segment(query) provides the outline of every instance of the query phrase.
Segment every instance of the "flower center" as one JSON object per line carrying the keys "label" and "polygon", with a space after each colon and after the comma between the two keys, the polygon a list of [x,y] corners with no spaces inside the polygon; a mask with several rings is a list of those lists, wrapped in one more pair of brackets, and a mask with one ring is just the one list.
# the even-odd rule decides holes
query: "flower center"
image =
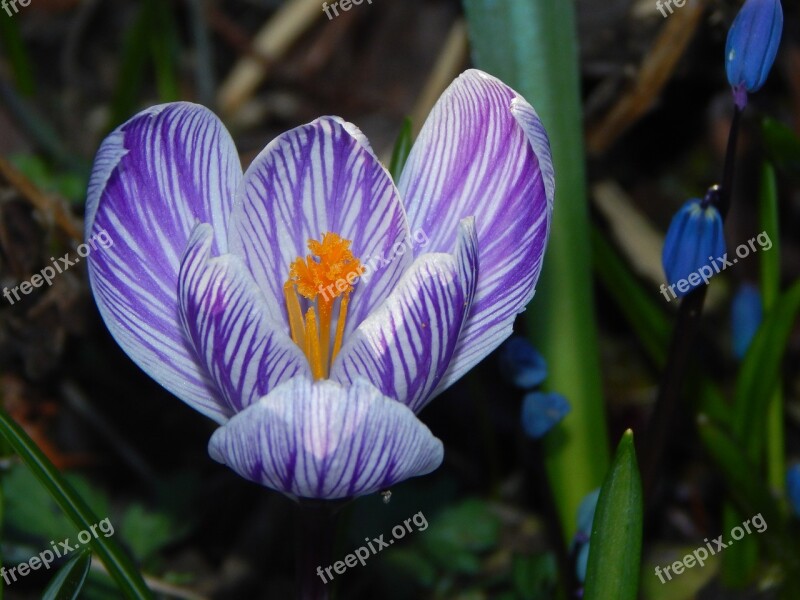
{"label": "flower center", "polygon": [[[327,378],[331,366],[341,347],[350,295],[355,279],[365,271],[350,249],[351,241],[340,237],[335,232],[323,233],[322,241],[308,240],[308,248],[312,254],[295,259],[290,265],[288,281],[283,285],[292,338],[306,355],[315,379]],[[334,305],[339,297],[339,316],[331,350],[331,324]],[[299,295],[315,303],[308,308],[304,318],[300,304]]]}

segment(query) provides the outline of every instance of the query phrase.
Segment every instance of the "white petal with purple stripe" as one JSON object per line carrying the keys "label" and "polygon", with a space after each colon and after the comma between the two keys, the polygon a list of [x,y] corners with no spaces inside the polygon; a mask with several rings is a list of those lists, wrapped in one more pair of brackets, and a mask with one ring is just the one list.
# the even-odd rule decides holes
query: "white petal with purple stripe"
{"label": "white petal with purple stripe", "polygon": [[114,244],[89,255],[90,280],[100,312],[115,339],[130,357],[156,381],[200,412],[220,422],[225,420],[229,409],[214,395],[214,388],[184,339],[178,313],[177,282],[181,258],[191,231],[198,222],[210,223],[213,228],[213,248],[216,253],[227,252],[226,230],[235,192],[242,178],[241,167],[232,139],[216,116],[203,107],[186,102],[153,107],[135,116],[109,136],[98,151],[89,186],[86,215],[86,238],[105,231]]}
{"label": "white petal with purple stripe", "polygon": [[209,453],[213,459],[227,465],[243,477],[294,497],[322,499],[348,498],[380,491],[408,478],[429,473],[439,466],[443,457],[443,445],[406,406],[383,395],[367,381],[357,380],[348,388],[328,380],[315,382],[299,377],[281,385],[216,431],[209,442]]}
{"label": "white petal with purple stripe", "polygon": [[189,242],[179,275],[179,294],[182,323],[198,359],[216,384],[220,398],[224,398],[232,413],[239,412],[269,392],[279,384],[298,375],[310,375],[308,362],[299,348],[283,330],[283,326],[269,321],[262,295],[239,257],[229,254],[210,259],[212,229],[206,223],[197,226]]}
{"label": "white petal with purple stripe", "polygon": [[[407,219],[395,186],[385,169],[378,161],[355,126],[333,117],[323,117],[311,123],[282,134],[267,146],[246,172],[243,187],[238,196],[231,221],[229,241],[232,252],[243,257],[267,300],[273,319],[288,323],[282,286],[288,278],[289,266],[297,257],[309,255],[307,244],[309,239],[321,239],[323,234],[330,231],[352,241],[352,253],[364,263],[373,259],[380,266],[358,284],[358,292],[351,298],[346,334],[353,330],[368,314],[386,298],[412,260],[405,248],[410,240]],[[404,249],[385,264],[382,259],[392,256],[396,246]]]}
{"label": "white petal with purple stripe", "polygon": [[331,378],[345,385],[359,377],[367,378],[384,394],[405,404],[416,413],[423,408],[440,382],[449,365],[465,319],[471,304],[477,278],[477,241],[473,218],[462,222],[456,254],[426,254],[419,257],[403,277],[386,302],[366,319],[346,342],[334,364]]}
{"label": "white petal with purple stripe", "polygon": [[423,228],[431,238],[427,251],[445,251],[454,244],[460,219],[475,216],[479,245],[479,276],[474,300],[449,369],[439,386],[439,392],[455,381],[501,343],[511,332],[514,319],[532,298],[541,267],[548,234],[554,193],[553,170],[546,133],[533,108],[505,84],[483,72],[470,70],[459,77],[439,99],[413,148],[398,185],[405,204],[411,229]]}

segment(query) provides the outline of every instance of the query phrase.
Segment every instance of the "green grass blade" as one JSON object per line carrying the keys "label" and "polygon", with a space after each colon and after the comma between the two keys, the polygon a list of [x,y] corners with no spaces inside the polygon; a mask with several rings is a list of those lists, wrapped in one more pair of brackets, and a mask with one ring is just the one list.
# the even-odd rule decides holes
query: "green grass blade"
{"label": "green grass blade", "polygon": [[633,600],[637,599],[640,568],[643,514],[642,491],[632,431],[628,430],[623,435],[609,472],[601,488],[593,523],[584,593],[585,600]]}
{"label": "green grass blade", "polygon": [[406,117],[403,122],[401,129],[394,146],[389,167],[389,171],[394,181],[397,182],[409,155],[413,144],[412,122],[410,118]]}
{"label": "green grass blade", "polygon": [[[775,171],[771,164],[765,163],[762,168],[762,172],[759,199],[759,209],[762,232],[766,233],[772,242],[772,249],[759,253],[761,278],[760,287],[764,311],[768,312],[774,306],[780,292],[780,255],[777,188]],[[781,386],[776,384],[776,389],[768,401],[766,438],[767,464],[767,478],[772,488],[782,492],[785,486],[785,440],[783,410],[783,395]]]}
{"label": "green grass blade", "polygon": [[[0,432],[8,441],[22,460],[26,464],[64,512],[79,530],[88,530],[100,520],[92,511],[19,425],[10,417],[6,411],[0,408]],[[150,600],[152,596],[138,571],[121,547],[111,537],[93,537],[89,545],[106,567],[110,575],[127,598],[135,600]]]}
{"label": "green grass blade", "polygon": [[59,570],[47,587],[42,597],[42,600],[76,600],[84,584],[91,565],[92,555],[89,551],[83,550]]}
{"label": "green grass blade", "polygon": [[734,431],[736,438],[744,444],[751,461],[755,464],[759,463],[762,457],[767,405],[778,383],[781,372],[781,360],[800,307],[800,280],[778,298],[771,310],[765,313],[764,321],[755,336],[746,355],[737,379],[734,406]]}
{"label": "green grass blade", "polygon": [[535,106],[550,137],[556,177],[556,199],[551,234],[544,267],[535,298],[526,314],[535,343],[549,362],[547,387],[566,395],[573,411],[546,439],[548,473],[560,514],[565,539],[570,538],[574,528],[574,515],[584,495],[598,486],[609,464],[608,444],[593,299],[588,212],[585,183],[582,119],[574,3],[570,1],[538,0],[464,0],[475,65],[498,77],[516,90]]}
{"label": "green grass blade", "polygon": [[150,47],[160,102],[171,102],[179,100],[180,96],[177,68],[177,58],[180,46],[174,20],[171,11],[171,4],[157,0],[148,0],[148,13],[151,17],[153,25],[149,30]]}
{"label": "green grass blade", "polygon": [[8,14],[4,11],[0,11],[0,46],[6,54],[13,73],[16,87],[19,93],[25,96],[34,96],[36,89],[31,65],[18,25],[18,20]]}

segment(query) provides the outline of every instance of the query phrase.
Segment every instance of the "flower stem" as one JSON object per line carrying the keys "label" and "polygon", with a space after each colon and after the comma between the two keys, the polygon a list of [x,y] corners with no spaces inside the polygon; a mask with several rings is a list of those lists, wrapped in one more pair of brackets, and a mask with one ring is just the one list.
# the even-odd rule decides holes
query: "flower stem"
{"label": "flower stem", "polygon": [[296,517],[297,528],[296,547],[296,599],[301,600],[327,600],[330,596],[331,581],[329,577],[324,573],[324,569],[332,564],[332,554],[335,536],[337,512],[343,503],[324,501],[301,500],[297,506]]}
{"label": "flower stem", "polygon": [[[646,508],[651,509],[654,503],[655,487],[667,441],[674,430],[674,421],[680,401],[680,396],[697,334],[707,291],[707,284],[696,288],[684,297],[680,305],[666,365],[662,375],[654,410],[649,422],[646,435],[639,438],[647,441],[642,451],[642,458],[643,489]],[[734,178],[735,157],[742,111],[735,106],[726,151],[722,182],[720,186],[712,186],[706,197],[712,198],[724,222],[731,204],[731,195]]]}

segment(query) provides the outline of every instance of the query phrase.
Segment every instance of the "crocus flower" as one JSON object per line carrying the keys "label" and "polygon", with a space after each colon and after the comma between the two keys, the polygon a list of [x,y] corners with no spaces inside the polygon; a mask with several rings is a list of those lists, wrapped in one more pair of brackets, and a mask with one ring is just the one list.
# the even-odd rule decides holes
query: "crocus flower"
{"label": "crocus flower", "polygon": [[524,389],[530,389],[541,385],[547,377],[547,366],[544,357],[524,338],[520,336],[511,336],[501,347],[499,351],[499,366],[504,377],[514,386]]}
{"label": "crocus flower", "polygon": [[763,319],[763,307],[760,293],[757,287],[746,282],[739,289],[733,298],[731,310],[733,353],[739,360],[743,359]]}
{"label": "crocus flower", "polygon": [[[469,71],[456,80],[439,100],[419,136],[396,187],[358,128],[336,117],[324,117],[280,135],[268,145],[243,174],[231,137],[217,118],[203,107],[181,102],[157,106],[140,113],[112,133],[99,149],[89,186],[85,233],[107,230],[115,245],[89,257],[90,282],[100,311],[113,336],[134,361],[165,388],[220,425],[209,442],[209,454],[244,477],[295,498],[345,499],[373,492],[439,467],[443,446],[415,414],[510,335],[514,318],[531,300],[541,267],[551,219],[554,179],[546,132],[532,107],[503,83],[479,71]],[[425,233],[425,246],[412,242],[411,231]],[[369,266],[370,278],[358,280]]]}
{"label": "crocus flower", "polygon": [[674,298],[683,296],[696,287],[707,284],[710,278],[727,265],[727,261],[722,219],[720,213],[712,203],[695,198],[686,202],[672,219],[665,240],[662,253],[662,263],[669,285],[661,285],[661,292],[668,301]]}
{"label": "crocus flower", "polygon": [[780,0],[746,0],[729,30],[725,49],[727,78],[732,88],[735,102],[740,109],[744,108],[747,102],[747,93],[753,93],[763,86],[775,60],[781,37],[783,24],[783,14]]}
{"label": "crocus flower", "polygon": [[565,397],[560,394],[551,392],[537,392],[527,393],[523,399],[522,410],[522,423],[524,431],[531,437],[537,439],[542,437],[560,422],[570,412],[571,407]]}

